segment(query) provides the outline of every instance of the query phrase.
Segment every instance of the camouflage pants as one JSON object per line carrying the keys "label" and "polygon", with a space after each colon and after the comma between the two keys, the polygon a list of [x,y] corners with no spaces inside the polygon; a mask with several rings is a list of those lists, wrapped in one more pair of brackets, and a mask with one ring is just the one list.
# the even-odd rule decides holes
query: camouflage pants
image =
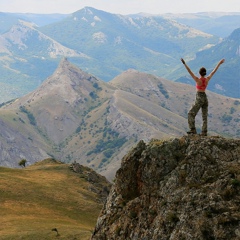
{"label": "camouflage pants", "polygon": [[189,128],[191,129],[195,129],[195,118],[197,114],[201,107],[202,111],[202,132],[207,132],[207,126],[208,108],[208,100],[207,96],[205,92],[197,92],[196,95],[195,103],[194,104],[191,108],[188,113],[188,120]]}

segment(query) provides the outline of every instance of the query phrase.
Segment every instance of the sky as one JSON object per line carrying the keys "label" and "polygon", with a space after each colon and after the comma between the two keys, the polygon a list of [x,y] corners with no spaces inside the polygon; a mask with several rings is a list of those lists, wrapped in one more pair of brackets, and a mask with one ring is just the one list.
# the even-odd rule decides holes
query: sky
{"label": "sky", "polygon": [[25,13],[60,13],[67,14],[75,12],[87,6],[91,7],[108,12],[119,14],[132,14],[141,12],[154,14],[171,13],[185,13],[208,12],[240,12],[240,0],[0,0],[0,12]]}

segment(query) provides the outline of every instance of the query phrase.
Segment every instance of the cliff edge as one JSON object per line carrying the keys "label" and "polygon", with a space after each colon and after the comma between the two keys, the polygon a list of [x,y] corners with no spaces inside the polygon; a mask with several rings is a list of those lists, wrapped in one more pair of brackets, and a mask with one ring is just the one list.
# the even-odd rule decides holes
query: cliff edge
{"label": "cliff edge", "polygon": [[147,144],[141,141],[123,158],[121,168],[117,171],[115,183],[101,212],[91,239],[96,240],[162,240],[169,239],[174,240],[226,239],[236,240],[240,238],[240,139],[228,139],[220,137],[185,137],[163,141],[154,139]]}

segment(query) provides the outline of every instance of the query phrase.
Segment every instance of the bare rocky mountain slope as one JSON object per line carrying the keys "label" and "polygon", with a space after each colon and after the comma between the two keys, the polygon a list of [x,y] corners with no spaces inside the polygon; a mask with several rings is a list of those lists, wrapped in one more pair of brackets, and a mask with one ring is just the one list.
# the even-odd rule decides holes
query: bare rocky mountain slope
{"label": "bare rocky mountain slope", "polygon": [[[147,142],[154,138],[165,139],[171,137],[178,137],[184,135],[187,129],[187,112],[195,97],[195,89],[190,85],[172,82],[156,76],[132,70],[126,71],[107,83],[83,71],[64,58],[60,63],[54,74],[45,80],[42,85],[32,92],[20,98],[6,104],[0,108],[0,165],[16,167],[21,159],[25,158],[29,164],[50,157],[69,163],[75,161],[96,170],[109,179],[113,179],[123,157],[136,142],[143,140]],[[225,136],[236,137],[240,136],[239,124],[240,100],[229,98],[209,92],[209,135],[221,134]],[[199,115],[197,121],[198,131],[202,122]]]}
{"label": "bare rocky mountain slope", "polygon": [[107,200],[99,216],[93,235],[92,240],[173,240],[204,240],[208,239],[235,240],[240,239],[240,140],[220,137],[196,137],[187,137],[175,138],[164,141],[155,139],[147,144],[142,140],[123,158],[121,168],[117,171],[115,181]]}

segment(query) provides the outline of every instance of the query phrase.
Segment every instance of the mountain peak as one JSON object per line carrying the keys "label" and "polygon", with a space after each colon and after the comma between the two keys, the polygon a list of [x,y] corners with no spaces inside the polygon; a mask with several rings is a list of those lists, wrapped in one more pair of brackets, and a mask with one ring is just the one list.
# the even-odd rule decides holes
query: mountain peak
{"label": "mountain peak", "polygon": [[67,57],[63,57],[60,62],[57,69],[64,69],[64,70],[69,68],[71,64],[68,60]]}
{"label": "mountain peak", "polygon": [[[88,81],[92,82],[99,81],[93,75],[89,74],[70,62],[68,60],[65,56],[64,58],[62,58],[55,72],[54,73],[47,81],[52,80],[57,81],[61,80],[65,81],[66,80],[70,81],[75,84],[79,84],[81,82],[85,81],[90,82]],[[60,77],[62,76],[65,76],[65,78]]]}
{"label": "mountain peak", "polygon": [[93,91],[94,87],[93,86],[94,83],[100,81],[92,75],[85,72],[73,64],[69,62],[67,58],[65,57],[61,59],[61,60],[57,68],[54,73],[43,82],[37,89],[25,96],[19,99],[10,106],[12,107],[19,106],[27,104],[31,102],[44,102],[44,99],[49,98],[52,104],[55,102],[56,104],[62,102],[70,104],[74,104],[80,100],[78,99],[89,98],[89,93]]}
{"label": "mountain peak", "polygon": [[34,95],[40,95],[57,96],[58,101],[61,99],[63,99],[71,104],[73,104],[81,98],[88,97],[90,92],[93,91],[93,84],[98,81],[94,76],[85,72],[73,64],[69,62],[67,58],[63,58],[60,62],[56,70],[53,75],[46,79],[40,87],[36,90]]}
{"label": "mountain peak", "polygon": [[92,7],[87,6],[74,13],[73,14],[74,17],[79,16],[77,15],[93,16],[98,13],[111,14],[106,12],[105,11],[96,9]]}
{"label": "mountain peak", "polygon": [[149,239],[156,240],[160,238],[177,240],[182,239],[239,239],[240,235],[239,221],[240,217],[239,195],[240,185],[240,164],[239,160],[240,152],[240,140],[228,139],[220,137],[189,137],[171,139],[166,141],[154,139],[148,145],[141,141],[122,160],[121,168],[117,171],[115,184],[99,217],[92,240],[99,239]]}

